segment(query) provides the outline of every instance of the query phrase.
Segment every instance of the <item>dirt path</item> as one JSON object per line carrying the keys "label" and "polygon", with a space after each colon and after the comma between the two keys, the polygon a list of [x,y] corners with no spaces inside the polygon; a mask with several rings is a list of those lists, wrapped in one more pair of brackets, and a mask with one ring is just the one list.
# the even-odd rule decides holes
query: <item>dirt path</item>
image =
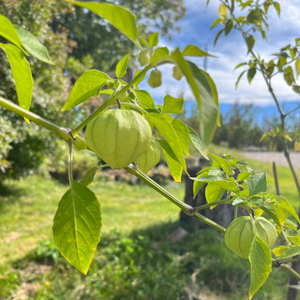
{"label": "dirt path", "polygon": [[[249,158],[252,159],[268,163],[276,162],[276,165],[288,166],[288,165],[283,153],[279,152],[243,152],[243,156],[244,155]],[[295,169],[300,170],[300,153],[290,153],[290,156]]]}

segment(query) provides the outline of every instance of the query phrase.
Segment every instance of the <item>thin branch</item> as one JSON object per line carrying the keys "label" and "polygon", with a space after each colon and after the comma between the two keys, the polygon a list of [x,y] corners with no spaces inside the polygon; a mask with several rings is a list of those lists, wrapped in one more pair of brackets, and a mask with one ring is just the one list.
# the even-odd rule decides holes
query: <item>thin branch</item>
{"label": "thin branch", "polygon": [[59,126],[46,119],[45,119],[34,113],[26,110],[10,101],[0,97],[0,106],[17,114],[28,119],[33,122],[46,128],[54,132],[63,139],[68,140],[71,138],[70,131],[69,129],[62,127]]}

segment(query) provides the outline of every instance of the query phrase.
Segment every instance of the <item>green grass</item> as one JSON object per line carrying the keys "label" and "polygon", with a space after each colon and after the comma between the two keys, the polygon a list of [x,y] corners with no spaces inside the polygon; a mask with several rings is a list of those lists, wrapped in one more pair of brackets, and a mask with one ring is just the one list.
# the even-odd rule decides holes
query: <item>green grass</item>
{"label": "green grass", "polygon": [[[37,177],[32,177],[17,181],[6,181],[7,195],[0,196],[0,275],[0,300],[12,299],[14,292],[25,293],[27,287],[33,286],[35,292],[27,299],[44,300],[72,299],[87,300],[184,299],[188,299],[186,290],[192,291],[200,297],[210,300],[235,300],[246,299],[247,291],[250,283],[248,262],[237,257],[225,247],[222,235],[213,230],[198,230],[187,228],[189,235],[175,244],[169,243],[169,236],[177,228],[184,225],[178,222],[179,209],[148,187],[144,185],[133,186],[119,182],[103,181],[100,177],[91,187],[101,202],[102,210],[103,224],[101,241],[87,276],[83,276],[61,257],[52,241],[52,222],[59,201],[68,187],[54,180]],[[253,300],[280,300],[285,298],[288,275],[276,269]],[[278,167],[281,193],[297,208],[297,196],[289,170],[283,167]],[[218,147],[211,150],[215,154],[231,153],[240,159],[248,162],[252,168],[259,172],[267,171],[268,175],[269,191],[275,191],[271,166],[260,162],[252,161],[241,156],[238,152]],[[172,183],[164,187],[180,199],[184,199],[184,185]]]}

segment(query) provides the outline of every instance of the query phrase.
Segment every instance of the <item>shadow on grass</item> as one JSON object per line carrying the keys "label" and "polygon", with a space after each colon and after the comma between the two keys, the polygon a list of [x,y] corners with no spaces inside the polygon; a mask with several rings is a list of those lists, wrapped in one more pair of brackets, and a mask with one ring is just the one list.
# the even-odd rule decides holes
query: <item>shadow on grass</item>
{"label": "shadow on grass", "polygon": [[20,197],[26,194],[27,194],[28,191],[24,188],[17,187],[14,185],[9,184],[9,185],[2,181],[1,183],[0,181],[0,214],[4,212],[7,206],[11,205],[17,202]]}
{"label": "shadow on grass", "polygon": [[[129,235],[122,234],[116,231],[112,231],[103,235],[87,275],[85,276],[68,264],[65,259],[61,257],[57,249],[51,241],[39,242],[38,247],[23,259],[13,263],[13,268],[22,274],[33,261],[38,265],[49,265],[52,260],[54,263],[49,274],[42,274],[31,280],[41,282],[47,278],[51,286],[41,288],[43,293],[49,293],[49,297],[42,298],[43,300],[50,299],[75,299],[89,300],[108,299],[115,300],[128,299],[132,300],[139,299],[188,299],[192,294],[200,296],[204,288],[218,294],[235,294],[229,299],[242,299],[242,295],[246,295],[249,284],[249,274],[247,261],[237,258],[223,245],[223,236],[213,230],[197,230],[176,222],[168,222],[154,225],[142,230],[136,230]],[[171,243],[169,239],[171,233],[180,226],[185,227],[189,234],[175,243]],[[6,289],[2,288],[0,295],[4,295]]]}

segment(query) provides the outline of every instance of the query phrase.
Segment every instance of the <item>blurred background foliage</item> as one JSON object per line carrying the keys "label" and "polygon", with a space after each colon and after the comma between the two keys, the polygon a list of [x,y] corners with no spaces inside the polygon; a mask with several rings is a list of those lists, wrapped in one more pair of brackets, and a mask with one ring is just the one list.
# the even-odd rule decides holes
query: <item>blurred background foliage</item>
{"label": "blurred background foliage", "polygon": [[[80,114],[75,110],[59,113],[76,79],[85,71],[92,68],[107,71],[112,69],[120,58],[129,52],[133,51],[134,45],[117,30],[99,17],[79,7],[74,8],[71,4],[65,1],[45,0],[2,0],[0,4],[0,13],[9,18],[11,22],[20,26],[34,34],[47,48],[54,65],[49,65],[41,62],[32,57],[27,57],[31,65],[35,85],[31,110],[36,113],[62,126],[72,128],[85,113],[84,107]],[[16,178],[27,175],[34,171],[44,172],[55,169],[59,171],[64,163],[64,146],[47,130],[32,123],[29,127],[22,118],[0,107],[0,177],[4,175]],[[174,27],[175,22],[185,16],[185,10],[183,0],[151,1],[124,0],[110,2],[124,5],[136,13],[140,22],[140,35],[147,36],[150,30],[159,30],[164,34],[170,36],[170,30],[180,30]],[[18,103],[14,82],[8,61],[5,56],[4,52],[0,52],[0,96]],[[0,42],[7,42],[3,37]]]}

